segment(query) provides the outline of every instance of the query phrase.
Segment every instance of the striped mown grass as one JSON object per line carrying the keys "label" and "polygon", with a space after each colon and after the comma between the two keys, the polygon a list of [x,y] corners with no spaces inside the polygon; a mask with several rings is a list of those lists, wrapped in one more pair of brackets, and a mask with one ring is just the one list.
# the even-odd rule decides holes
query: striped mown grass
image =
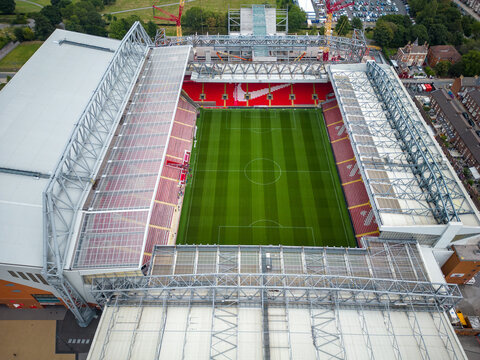
{"label": "striped mown grass", "polygon": [[319,246],[355,246],[355,240],[330,147],[324,123],[319,110],[305,109],[253,109],[207,110],[203,109],[197,123],[197,141],[192,160],[193,176],[187,185],[177,244],[232,244]]}

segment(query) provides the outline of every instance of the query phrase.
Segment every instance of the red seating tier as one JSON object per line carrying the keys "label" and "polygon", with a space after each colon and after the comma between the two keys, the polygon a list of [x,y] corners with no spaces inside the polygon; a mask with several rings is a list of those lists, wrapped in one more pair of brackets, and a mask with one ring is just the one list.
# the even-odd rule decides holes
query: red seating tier
{"label": "red seating tier", "polygon": [[[327,83],[306,83],[288,84],[266,83],[198,83],[185,79],[183,88],[193,101],[200,102],[214,102],[216,106],[220,107],[241,106],[292,106],[313,105],[326,99],[326,95],[332,91],[331,84]],[[246,93],[250,93],[250,98],[247,102],[244,96]],[[313,100],[313,94],[317,94],[319,101]],[[290,94],[295,94],[295,100],[290,100]],[[199,98],[202,93],[205,95],[203,101]],[[269,92],[272,96],[272,100],[267,99]],[[227,94],[227,99],[223,99],[223,94]]]}
{"label": "red seating tier", "polygon": [[361,176],[356,163],[355,159],[351,159],[344,162],[337,163],[337,169],[342,183],[345,183],[356,180],[361,178]]}
{"label": "red seating tier", "polygon": [[365,188],[364,183],[361,181],[350,183],[344,183],[342,184],[347,203],[349,208],[355,206],[368,203],[369,201],[368,195]]}

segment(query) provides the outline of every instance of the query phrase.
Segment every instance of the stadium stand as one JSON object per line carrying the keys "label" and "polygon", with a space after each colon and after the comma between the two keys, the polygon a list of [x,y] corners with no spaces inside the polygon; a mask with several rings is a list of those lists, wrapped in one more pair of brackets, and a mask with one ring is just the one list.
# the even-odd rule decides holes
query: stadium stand
{"label": "stadium stand", "polygon": [[343,191],[350,215],[358,245],[361,246],[360,238],[369,235],[379,235],[379,231],[366,189],[359,171],[343,120],[336,100],[332,99],[325,102],[322,105],[323,112],[329,138],[335,159],[338,173],[342,184]]}
{"label": "stadium stand", "polygon": [[150,260],[151,254],[155,245],[167,245],[177,223],[181,209],[182,191],[182,184],[188,179],[188,163],[190,159],[189,155],[192,147],[193,138],[195,134],[196,111],[194,106],[181,96],[179,101],[172,128],[167,150],[165,162],[163,166],[161,175],[149,224],[150,230],[147,237],[142,264],[146,263]]}
{"label": "stadium stand", "polygon": [[331,85],[324,83],[302,83],[296,84],[260,83],[199,83],[186,79],[183,84],[183,88],[192,100],[206,106],[228,107],[237,106],[315,106],[325,100],[328,93],[332,91]]}

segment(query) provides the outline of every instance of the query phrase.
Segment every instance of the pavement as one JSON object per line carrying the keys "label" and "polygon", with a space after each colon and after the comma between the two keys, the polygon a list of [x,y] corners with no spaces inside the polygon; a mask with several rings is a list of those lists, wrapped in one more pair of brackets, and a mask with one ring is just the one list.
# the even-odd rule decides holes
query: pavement
{"label": "pavement", "polygon": [[13,76],[17,73],[13,72],[0,72],[0,83],[6,83],[7,81],[7,76],[11,76],[9,77],[13,78]]}
{"label": "pavement", "polygon": [[[84,328],[78,326],[73,314],[64,307],[56,307],[49,309],[13,309],[0,307],[0,321],[10,321],[13,327],[18,321],[18,324],[26,323],[26,321],[35,322],[43,320],[55,321],[54,332],[56,333],[52,337],[51,342],[55,337],[55,347],[54,349],[56,354],[75,354],[77,360],[86,359],[96,331],[101,316],[100,311],[97,317],[92,320],[88,327]],[[0,359],[4,359],[0,350]],[[16,348],[12,351],[17,351]]]}
{"label": "pavement", "polygon": [[478,338],[474,336],[458,336],[458,338],[469,360],[476,360],[480,359],[480,344]]}
{"label": "pavement", "polygon": [[92,320],[88,327],[83,328],[78,325],[72,313],[68,311],[62,320],[57,320],[56,333],[56,353],[63,353],[88,354],[91,345],[101,316],[100,312],[97,317]]}

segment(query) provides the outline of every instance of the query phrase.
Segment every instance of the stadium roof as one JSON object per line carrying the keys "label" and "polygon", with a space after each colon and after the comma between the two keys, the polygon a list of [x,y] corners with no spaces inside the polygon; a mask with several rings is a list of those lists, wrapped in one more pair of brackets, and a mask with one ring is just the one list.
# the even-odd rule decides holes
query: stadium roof
{"label": "stadium roof", "polygon": [[[447,330],[437,330],[436,323],[440,318],[443,323],[447,322],[445,315],[421,311],[415,313],[417,328],[413,329],[411,325],[412,317],[409,311],[392,311],[386,321],[382,310],[339,309],[336,313],[337,321],[330,315],[334,312],[328,307],[311,310],[307,308],[270,307],[266,318],[261,307],[242,307],[235,304],[211,307],[195,305],[165,305],[161,306],[107,306],[103,313],[87,359],[119,359],[128,354],[128,359],[246,359],[334,359],[418,359],[427,358],[434,359],[467,358],[450,324],[445,325]],[[423,353],[417,342],[419,332],[422,336],[420,341],[425,348]],[[396,338],[390,334],[396,333]]]}
{"label": "stadium roof", "polygon": [[101,357],[114,359],[126,353],[130,359],[151,358],[287,358],[291,359],[336,358],[406,358],[410,359],[433,358],[467,359],[443,311],[461,298],[458,286],[451,284],[431,283],[425,271],[418,245],[414,242],[383,241],[370,238],[365,240],[365,249],[265,246],[197,246],[157,247],[150,276],[93,279],[92,291],[106,308],[91,347],[89,360]]}
{"label": "stadium roof", "polygon": [[124,116],[113,141],[101,172],[97,176],[98,181],[84,207],[83,219],[75,249],[72,268],[91,268],[140,267],[148,231],[148,225],[167,148],[179,99],[188,58],[191,50],[191,46],[156,47],[151,49],[143,71],[139,76],[138,83],[134,89]]}
{"label": "stadium roof", "polygon": [[[381,230],[386,230],[386,227],[412,227],[407,231],[420,232],[418,226],[454,223],[461,223],[464,227],[456,234],[463,235],[480,233],[480,221],[478,213],[454,171],[437,143],[431,130],[426,124],[410,97],[391,67],[370,62],[364,64],[338,65],[329,66],[328,71],[358,164]],[[442,230],[430,228],[431,234],[440,235]]]}
{"label": "stadium roof", "polygon": [[74,127],[121,41],[57,29],[43,44],[0,93],[0,169],[0,226],[1,240],[0,263],[11,263],[42,267],[43,241],[42,194]]}

